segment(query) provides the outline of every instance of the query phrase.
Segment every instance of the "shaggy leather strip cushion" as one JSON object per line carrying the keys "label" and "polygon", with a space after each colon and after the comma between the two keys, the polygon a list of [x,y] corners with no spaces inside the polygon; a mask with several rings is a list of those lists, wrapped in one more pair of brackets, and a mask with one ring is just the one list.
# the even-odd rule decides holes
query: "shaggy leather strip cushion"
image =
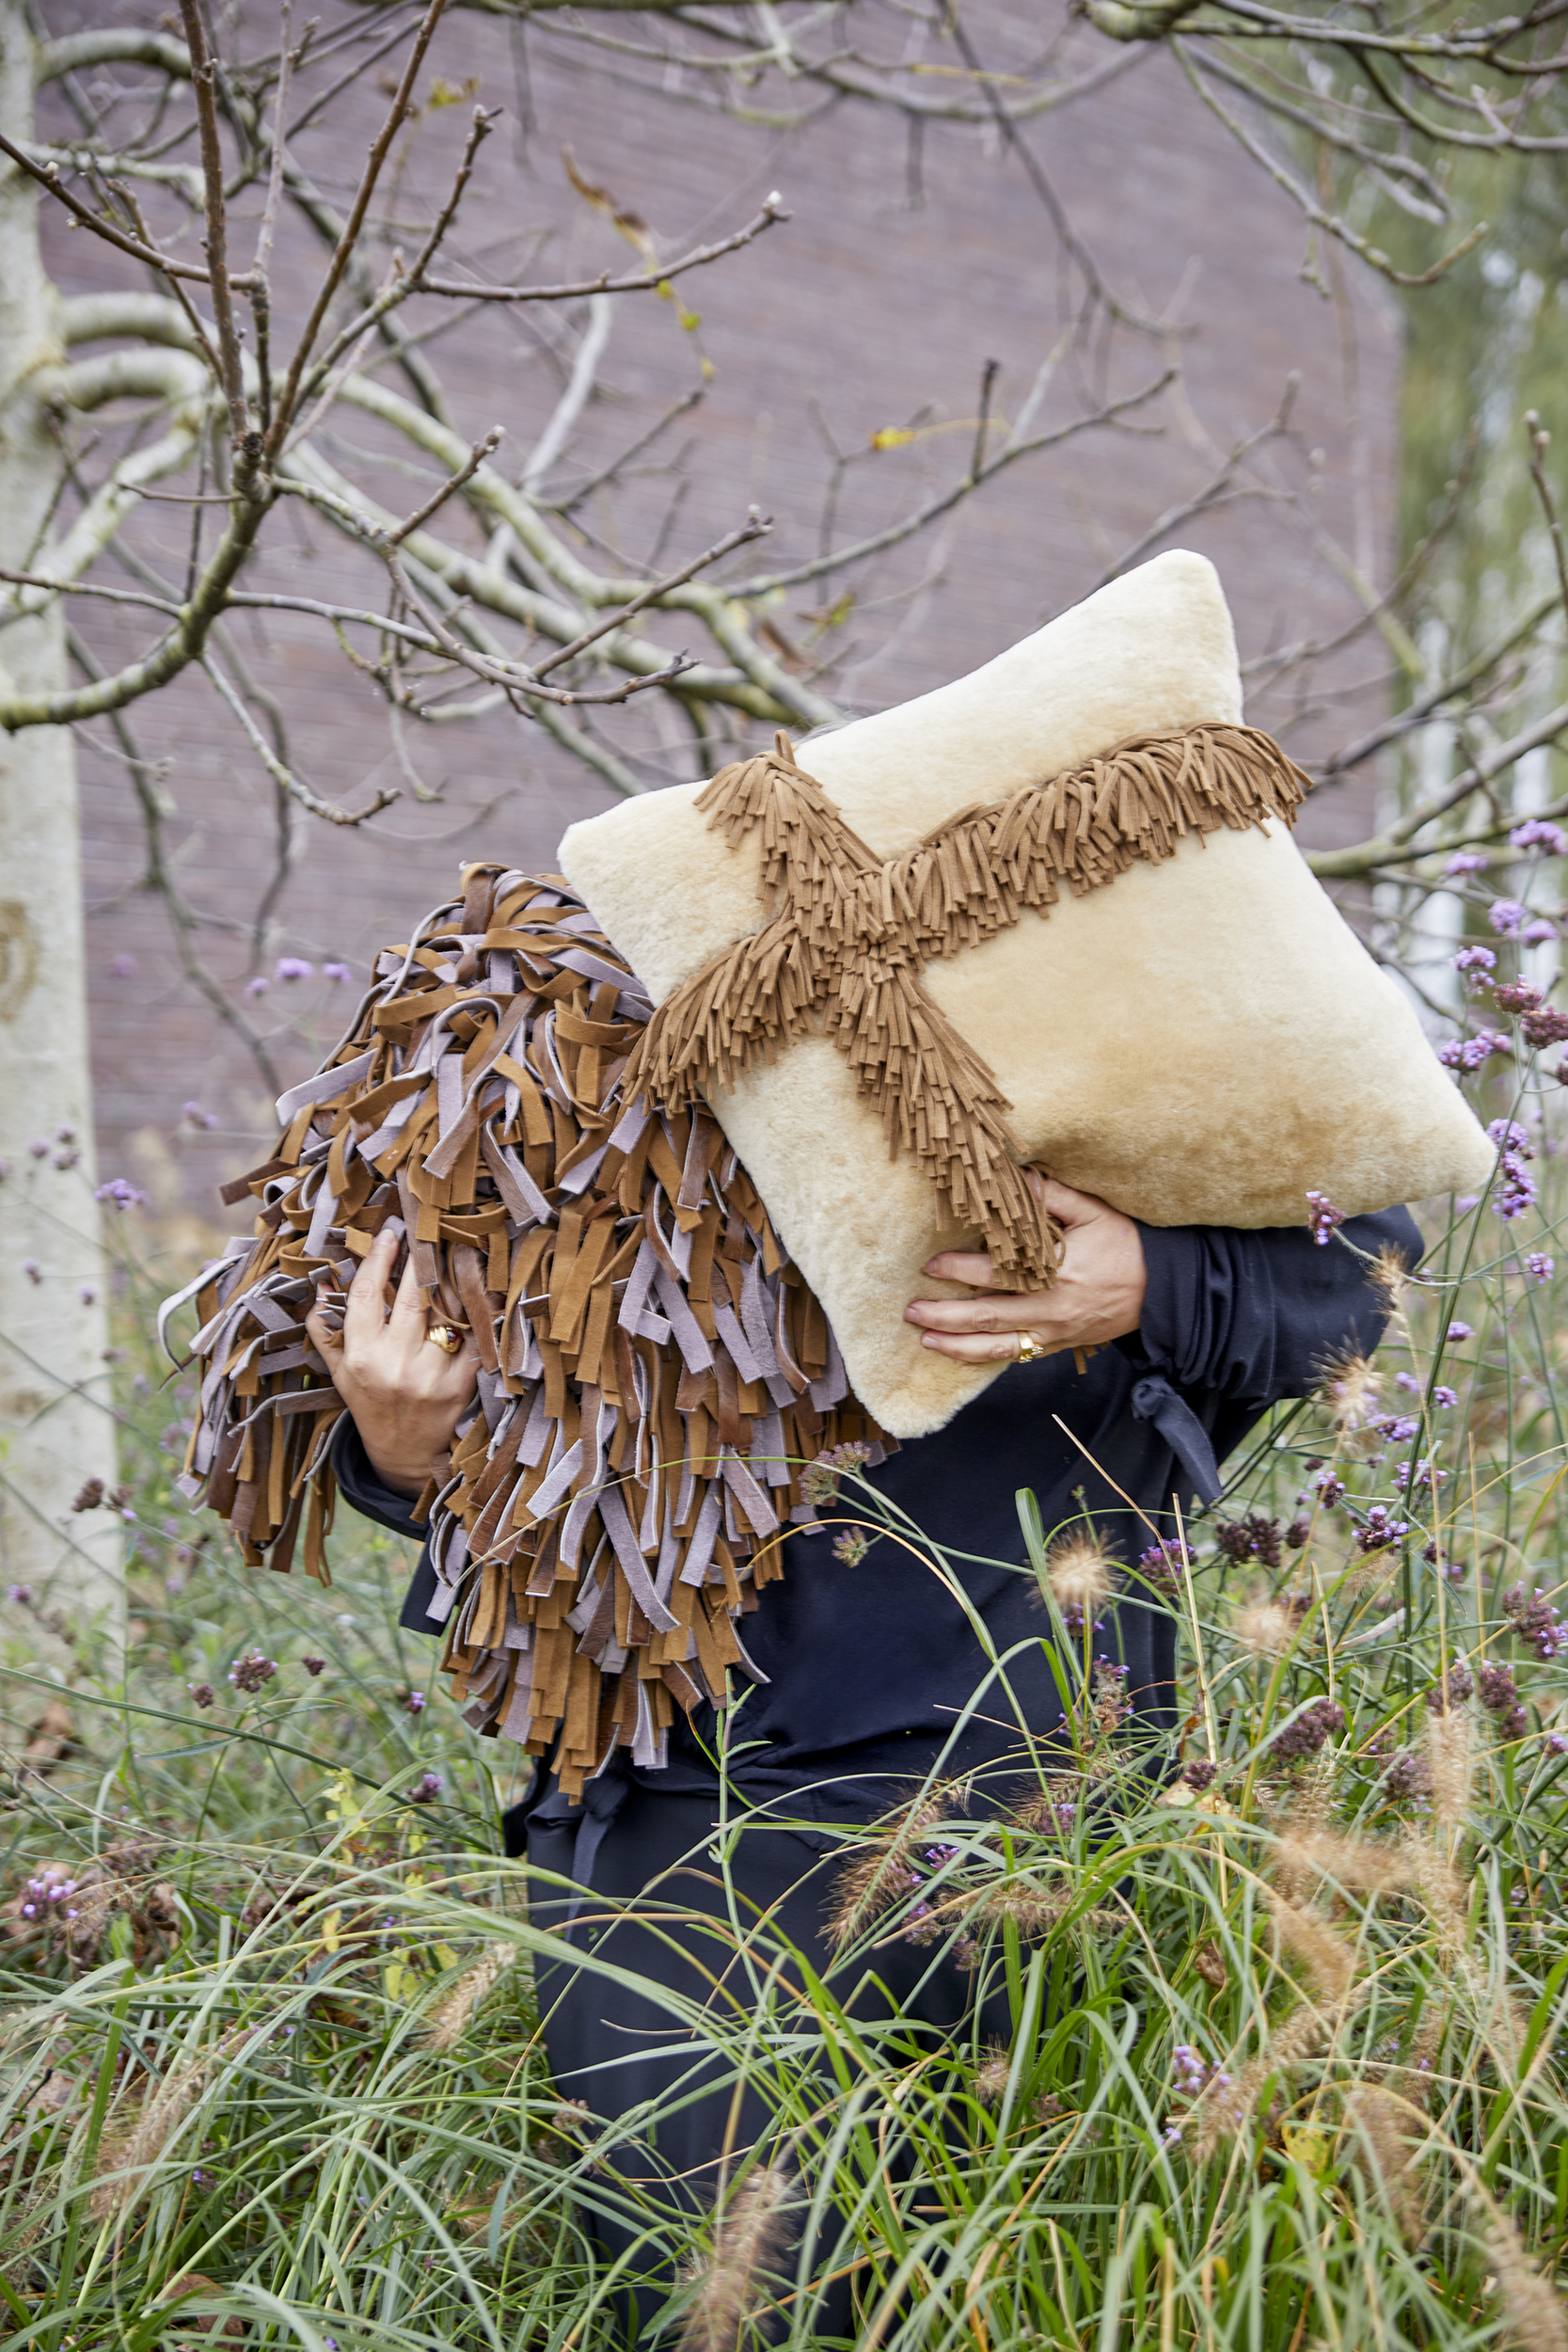
{"label": "shaggy leather strip cushion", "polygon": [[1378,968],[1305,864],[1290,830],[1306,781],[1269,739],[1245,727],[1231,620],[1212,565],[1179,549],[1131,572],[963,679],[865,719],[699,783],[642,795],[571,828],[560,862],[658,1007],[636,1073],[664,1104],[705,1096],[833,1327],[855,1394],[901,1439],[940,1428],[1004,1368],[958,1364],[925,1347],[902,1313],[933,1253],[986,1243],[1015,1279],[1049,1280],[1054,1238],[1036,1226],[1020,1168],[1035,1165],[1150,1225],[1291,1226],[1314,1189],[1352,1215],[1485,1184],[1496,1157],[1396,982]]}
{"label": "shaggy leather strip cushion", "polygon": [[786,1524],[816,1516],[801,1476],[816,1461],[879,1462],[891,1444],[851,1394],[832,1330],[721,1130],[703,1107],[655,1112],[627,1096],[625,1075],[651,1007],[590,912],[562,882],[478,865],[465,870],[465,897],[427,916],[410,944],[384,951],[351,1030],[321,1071],[278,1101],[284,1133],[268,1162],[223,1190],[226,1200],[257,1200],[256,1228],[162,1309],[159,1327],[193,1297],[202,1321],[190,1351],[204,1366],[199,1406],[181,1486],[230,1521],[250,1565],[288,1569],[303,1534],[305,1568],[324,1581],[333,1498],[328,1445],[341,1405],[304,1326],[318,1280],[345,1286],[377,1231],[396,1216],[430,1311],[472,1332],[481,1359],[476,1405],[420,1499],[438,1584],[433,1615],[449,1628],[443,1661],[470,1725],[544,1753],[558,1737],[562,1783],[573,1794],[620,1743],[642,1765],[661,1765],[673,1706],[722,1698],[728,1667],[750,1667],[736,1627],[779,1564]]}
{"label": "shaggy leather strip cushion", "polygon": [[1054,1284],[1061,1229],[1036,1210],[994,1075],[919,985],[919,968],[933,957],[950,957],[1057,901],[1063,881],[1075,895],[1114,880],[1134,862],[1167,860],[1185,835],[1292,818],[1311,784],[1267,736],[1243,727],[1201,726],[1117,747],[1071,774],[1028,787],[992,808],[968,811],[896,860],[880,861],[859,840],[780,734],[773,752],[720,771],[694,803],[735,846],[760,825],[763,862],[758,892],[770,916],[763,930],[736,942],[656,1010],[627,1069],[626,1094],[675,1108],[733,1086],[739,1073],[770,1063],[779,1048],[819,1027],[847,1052],[861,1090],[876,1101],[892,1152],[912,1147],[958,1223],[977,1233],[1006,1279],[1026,1288]]}

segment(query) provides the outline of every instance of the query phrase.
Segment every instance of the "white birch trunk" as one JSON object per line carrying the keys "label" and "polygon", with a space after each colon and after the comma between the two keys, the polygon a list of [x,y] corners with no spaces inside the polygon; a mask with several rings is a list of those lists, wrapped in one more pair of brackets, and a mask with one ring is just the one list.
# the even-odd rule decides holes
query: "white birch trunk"
{"label": "white birch trunk", "polygon": [[[40,728],[0,738],[0,1160],[8,1165],[0,1189],[0,1583],[33,1587],[34,1612],[0,1602],[8,1649],[33,1634],[35,1655],[57,1666],[71,1652],[45,1633],[43,1617],[55,1612],[85,1633],[94,1622],[119,1645],[122,1528],[112,1509],[73,1513],[71,1501],[89,1478],[116,1485],[115,1426],[109,1408],[105,1269],[94,1161],[75,762],[68,730]],[[55,327],[56,295],[41,266],[34,183],[0,155],[0,565],[18,570],[36,559],[59,467],[58,440],[36,393],[40,372],[63,358]],[[0,682],[12,691],[50,691],[67,682],[62,622],[57,612],[0,628]],[[0,0],[0,127],[17,143],[33,135],[33,46],[22,0]]]}

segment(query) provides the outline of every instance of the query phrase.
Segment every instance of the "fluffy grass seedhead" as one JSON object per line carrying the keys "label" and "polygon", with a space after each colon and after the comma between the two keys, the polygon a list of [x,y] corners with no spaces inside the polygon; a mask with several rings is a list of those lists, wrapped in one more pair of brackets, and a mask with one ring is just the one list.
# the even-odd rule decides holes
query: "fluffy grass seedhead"
{"label": "fluffy grass seedhead", "polygon": [[1424,2217],[1415,2169],[1416,2148],[1411,2127],[1415,2121],[1406,2103],[1380,2085],[1365,2082],[1353,2086],[1344,2098],[1345,2122],[1356,2140],[1358,2156],[1380,2188],[1406,2244],[1417,2245],[1423,2234]]}
{"label": "fluffy grass seedhead", "polygon": [[1298,1597],[1256,1595],[1236,1611],[1231,1629],[1240,1646],[1258,1658],[1273,1658],[1286,1653],[1296,1641],[1307,1606]]}
{"label": "fluffy grass seedhead", "polygon": [[1117,1564],[1089,1533],[1078,1531],[1060,1540],[1050,1549],[1044,1576],[1052,1596],[1064,1616],[1089,1620],[1114,1592]]}
{"label": "fluffy grass seedhead", "polygon": [[1495,2281],[1506,2339],[1519,2352],[1568,2352],[1568,2327],[1560,2298],[1553,2285],[1533,2268],[1512,2219],[1498,2210],[1493,2213],[1484,2237]]}
{"label": "fluffy grass seedhead", "polygon": [[1315,1399],[1340,1435],[1354,1436],[1365,1430],[1382,1407],[1383,1381],[1368,1356],[1353,1349],[1334,1359],[1324,1366]]}
{"label": "fluffy grass seedhead", "polygon": [[723,2203],[716,2218],[710,2254],[689,2274],[695,2290],[680,2342],[681,2352],[735,2352],[766,2291],[766,2276],[785,2242],[785,2213],[790,2200],[791,2179],[783,2164],[772,2163],[754,2169]]}
{"label": "fluffy grass seedhead", "polygon": [[1431,1778],[1433,1826],[1447,1835],[1461,1829],[1468,1816],[1474,1775],[1474,1721],[1467,1708],[1451,1706],[1441,1712],[1428,1712],[1425,1729],[1426,1759]]}
{"label": "fluffy grass seedhead", "polygon": [[459,2042],[472,2018],[503,1976],[523,1957],[518,1946],[504,1943],[494,1945],[465,1973],[431,2014],[426,2032],[427,2045],[437,2051],[450,2050]]}

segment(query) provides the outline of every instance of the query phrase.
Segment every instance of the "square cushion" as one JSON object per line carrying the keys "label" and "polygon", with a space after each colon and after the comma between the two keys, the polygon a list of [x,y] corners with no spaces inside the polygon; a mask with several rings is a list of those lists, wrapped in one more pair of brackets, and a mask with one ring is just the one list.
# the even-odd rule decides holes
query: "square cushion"
{"label": "square cushion", "polygon": [[[1487,1180],[1495,1154],[1427,1042],[1408,999],[1361,946],[1312,875],[1280,817],[1254,811],[1178,822],[1093,876],[1069,872],[1049,905],[1024,905],[990,934],[923,962],[920,988],[999,1089],[1007,1151],[1148,1223],[1277,1226],[1301,1221],[1310,1188],[1350,1216]],[[1142,739],[1239,729],[1243,699],[1231,621],[1214,568],[1201,556],[1174,550],[1130,573],[973,674],[905,705],[809,740],[795,756],[874,862],[909,861],[930,836]],[[788,1248],[827,1310],[856,1394],[889,1432],[907,1438],[939,1428],[1006,1367],[961,1365],[925,1348],[902,1311],[916,1292],[934,1293],[920,1267],[936,1250],[981,1241],[981,1219],[958,1216],[914,1150],[890,1156],[884,1113],[838,1039],[808,1020],[803,1033],[768,1039],[730,1084],[705,1089]],[[761,897],[767,825],[712,814],[715,786],[652,792],[568,830],[561,866],[659,1006],[777,913],[777,890]],[[1116,776],[1089,789],[1116,829]]]}

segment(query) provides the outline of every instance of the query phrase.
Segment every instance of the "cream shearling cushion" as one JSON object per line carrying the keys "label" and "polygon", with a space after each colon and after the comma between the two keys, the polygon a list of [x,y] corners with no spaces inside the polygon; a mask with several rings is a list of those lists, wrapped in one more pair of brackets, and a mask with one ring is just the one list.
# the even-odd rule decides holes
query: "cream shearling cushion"
{"label": "cream shearling cushion", "polygon": [[[1112,880],[925,965],[924,992],[994,1074],[1019,1156],[1150,1225],[1286,1226],[1302,1221],[1309,1187],[1353,1215],[1487,1180],[1492,1148],[1432,1052],[1405,996],[1367,954],[1307,867],[1286,826],[1271,817],[1261,826],[1188,834],[1164,864],[1134,863]],[[1242,693],[1231,622],[1214,567],[1196,554],[1172,550],[1110,585],[966,678],[810,742],[798,760],[876,858],[895,860],[975,803],[997,803],[1137,738],[1242,721]],[[934,1250],[974,1242],[911,1150],[890,1162],[881,1114],[835,1041],[808,1033],[713,1097],[713,1108],[834,1327],[856,1394],[892,1434],[912,1438],[942,1426],[1006,1367],[961,1365],[925,1348],[901,1314]],[[732,845],[694,804],[704,786],[654,792],[569,829],[560,866],[659,1004],[736,940],[765,928],[756,831]]]}

